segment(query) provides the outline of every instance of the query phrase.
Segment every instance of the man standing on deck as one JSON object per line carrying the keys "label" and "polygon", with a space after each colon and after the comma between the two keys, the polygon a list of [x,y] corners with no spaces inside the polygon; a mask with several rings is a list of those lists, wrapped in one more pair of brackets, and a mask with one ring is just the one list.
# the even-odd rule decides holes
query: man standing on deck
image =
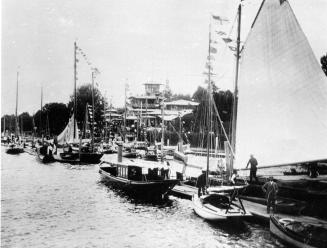
{"label": "man standing on deck", "polygon": [[251,165],[250,170],[250,184],[252,181],[252,177],[254,177],[257,183],[258,181],[256,174],[257,170],[257,165],[258,163],[256,159],[253,155],[252,153],[250,156],[250,158],[246,166],[247,169],[249,164]]}
{"label": "man standing on deck", "polygon": [[205,195],[206,178],[206,171],[202,171],[202,173],[197,179],[196,186],[198,189],[198,197],[202,196],[201,195],[201,190],[202,192],[202,194]]}
{"label": "man standing on deck", "polygon": [[275,203],[278,190],[278,186],[276,182],[273,181],[273,177],[271,175],[269,178],[269,181],[265,183],[262,187],[262,190],[265,192],[267,201],[267,213],[270,213],[270,207],[274,208],[273,209],[273,213],[276,213],[276,205]]}

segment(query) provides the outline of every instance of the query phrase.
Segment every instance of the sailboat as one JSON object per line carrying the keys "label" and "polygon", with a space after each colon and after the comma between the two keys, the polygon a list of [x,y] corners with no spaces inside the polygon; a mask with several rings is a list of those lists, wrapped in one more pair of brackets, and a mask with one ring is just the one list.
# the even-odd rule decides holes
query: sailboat
{"label": "sailboat", "polygon": [[[211,107],[212,105],[216,106],[213,100],[212,93],[211,68],[212,68],[211,61],[211,53],[212,49],[211,44],[212,43],[211,36],[211,24],[210,27],[209,38],[208,61],[207,65],[208,69],[208,103],[209,109],[207,113],[207,118],[208,122],[207,129],[207,152],[206,157],[207,161],[206,176],[206,182],[207,194],[200,196],[194,194],[192,198],[193,208],[194,212],[204,219],[211,221],[220,221],[233,219],[237,218],[237,219],[251,216],[251,213],[247,212],[244,207],[241,199],[239,196],[240,191],[247,187],[246,184],[237,186],[235,185],[222,185],[226,183],[221,174],[221,185],[217,186],[211,186],[209,178],[210,160],[210,154],[211,140],[210,136],[212,132],[212,114]],[[238,15],[240,21],[241,5],[239,5]],[[239,38],[240,32],[238,32],[238,49],[239,47]],[[217,115],[220,120],[218,111],[217,110]],[[227,173],[227,180],[229,177],[229,173]],[[227,141],[229,141],[225,131]],[[237,55],[239,55],[238,51]]]}
{"label": "sailboat", "polygon": [[19,137],[19,128],[17,112],[18,108],[18,89],[19,77],[19,73],[17,70],[17,74],[16,91],[16,100],[15,119],[15,136],[13,141],[9,144],[9,148],[6,151],[6,153],[11,154],[16,154],[23,153],[24,151],[24,150]]}
{"label": "sailboat", "polygon": [[[259,162],[258,170],[270,169],[270,173],[275,167],[287,166],[307,163],[312,165],[327,159],[327,80],[321,69],[305,36],[287,0],[264,0],[260,7],[242,50],[240,65],[240,74],[236,73],[234,103],[233,134],[230,152],[231,154],[229,164],[231,168],[244,169],[250,154],[255,154]],[[293,196],[297,195],[299,191],[305,192],[306,199],[316,199],[319,203],[323,202],[322,206],[326,205],[326,185],[324,181],[319,184],[319,179],[311,182],[319,185],[320,192],[318,197],[307,189],[293,187],[291,194]],[[306,182],[306,178],[300,182],[295,177],[294,182],[301,184]],[[238,39],[237,58],[240,54],[239,41]],[[281,191],[286,188],[282,184]],[[291,185],[289,181],[284,184]],[[238,62],[236,65],[238,73]],[[313,204],[312,208],[317,209]]]}
{"label": "sailboat", "polygon": [[327,159],[327,80],[314,55],[309,43],[298,22],[287,0],[264,0],[261,5],[247,38],[242,51],[240,65],[240,74],[235,89],[235,96],[236,102],[234,132],[235,159],[232,164],[234,168],[241,169],[245,167],[250,154],[255,154],[259,164],[258,169],[269,166],[280,166],[304,163],[315,163]]}
{"label": "sailboat", "polygon": [[94,86],[95,68],[92,68],[92,117],[91,140],[91,146],[89,150],[82,149],[82,141],[80,136],[79,138],[79,132],[76,120],[76,110],[77,102],[76,87],[77,77],[76,64],[77,60],[76,55],[78,48],[76,42],[74,42],[74,106],[73,108],[74,112],[65,128],[62,132],[57,138],[57,144],[64,146],[64,150],[55,156],[56,161],[60,162],[71,163],[98,163],[103,155],[103,153],[95,151],[94,144]]}

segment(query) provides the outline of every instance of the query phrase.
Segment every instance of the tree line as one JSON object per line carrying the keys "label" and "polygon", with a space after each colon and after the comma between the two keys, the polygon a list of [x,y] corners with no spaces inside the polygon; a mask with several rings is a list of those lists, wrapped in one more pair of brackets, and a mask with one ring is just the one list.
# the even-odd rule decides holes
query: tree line
{"label": "tree line", "polygon": [[[34,132],[38,135],[56,135],[60,134],[68,123],[69,118],[72,114],[74,103],[74,95],[71,95],[68,104],[54,102],[45,104],[42,109],[39,109],[35,114],[31,115],[27,112],[22,112],[17,118],[18,130],[21,132],[30,133]],[[85,118],[86,104],[92,104],[92,87],[90,83],[79,87],[76,93],[77,98],[76,99],[77,104],[76,109],[76,118],[79,128],[82,128]],[[98,88],[94,88],[94,106],[95,112],[94,119],[98,126],[95,128],[102,128],[104,121],[103,114],[104,116],[104,107],[107,103]],[[4,115],[1,119],[1,132],[4,132],[4,128],[10,133],[14,133],[16,129],[16,117],[13,115]]]}

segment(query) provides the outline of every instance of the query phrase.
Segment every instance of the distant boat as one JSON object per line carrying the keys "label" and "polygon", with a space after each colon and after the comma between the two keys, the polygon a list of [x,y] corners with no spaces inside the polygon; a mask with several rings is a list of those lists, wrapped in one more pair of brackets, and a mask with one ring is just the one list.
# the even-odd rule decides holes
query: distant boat
{"label": "distant boat", "polygon": [[101,162],[100,167],[99,173],[114,186],[125,191],[129,195],[136,198],[140,198],[150,200],[155,200],[162,199],[163,196],[179,182],[179,180],[171,179],[165,179],[164,175],[160,175],[160,169],[157,164],[153,167],[140,166],[132,162],[117,163],[109,162]]}
{"label": "distant boat", "polygon": [[53,157],[52,150],[50,151],[52,152],[48,151],[48,145],[43,145],[43,146],[36,148],[37,156],[37,157],[39,160],[41,162],[46,164],[47,163],[55,162],[55,158]]}
{"label": "distant boat", "polygon": [[19,154],[24,152],[24,150],[22,146],[18,144],[14,143],[11,143],[9,146],[9,147],[6,151],[7,154]]}
{"label": "distant boat", "polygon": [[245,210],[245,209],[240,198],[238,198],[238,190],[242,189],[246,186],[221,186],[217,187],[213,187],[209,188],[211,193],[200,197],[195,194],[192,199],[194,212],[204,219],[211,221],[218,221],[229,220],[237,218],[241,218],[251,216],[251,214]]}
{"label": "distant boat", "polygon": [[312,248],[317,247],[315,248],[327,247],[327,227],[322,225],[316,224],[311,224],[303,222],[293,220],[288,218],[280,219],[275,216],[271,215],[270,218],[270,232],[275,236],[285,243],[292,246],[302,248]]}
{"label": "distant boat", "polygon": [[158,161],[159,159],[157,149],[154,147],[149,147],[145,150],[145,154],[144,159],[147,160],[154,161]]}
{"label": "distant boat", "polygon": [[24,152],[24,149],[20,141],[18,129],[18,118],[17,114],[18,104],[18,89],[19,77],[19,73],[17,70],[16,92],[16,101],[15,120],[15,135],[16,137],[11,142],[9,145],[8,149],[7,147],[6,153],[11,154],[19,154]]}

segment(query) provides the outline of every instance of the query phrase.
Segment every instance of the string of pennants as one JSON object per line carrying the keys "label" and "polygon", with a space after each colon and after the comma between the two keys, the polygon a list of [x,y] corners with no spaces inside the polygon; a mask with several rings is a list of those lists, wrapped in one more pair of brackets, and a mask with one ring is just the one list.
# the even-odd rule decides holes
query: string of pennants
{"label": "string of pennants", "polygon": [[[100,72],[96,67],[93,66],[93,65],[90,61],[88,57],[84,51],[83,52],[82,48],[76,45],[76,49],[77,55],[81,55],[84,60],[89,67],[90,67],[91,71],[93,71],[94,75],[95,76],[101,73]],[[77,57],[76,60],[77,64],[80,61]],[[96,86],[99,86],[97,82],[96,81]]]}
{"label": "string of pennants", "polygon": [[[209,48],[209,54],[207,57],[207,61],[205,65],[205,69],[204,75],[209,75],[213,76],[217,75],[213,73],[213,70],[212,61],[216,61],[214,55],[218,53],[218,49],[215,47],[222,41],[228,49],[234,53],[235,53],[237,49],[236,46],[236,40],[231,39],[230,36],[231,31],[232,33],[237,16],[234,19],[230,33],[228,35],[227,33],[224,29],[225,24],[229,23],[230,21],[226,18],[212,14],[211,16],[214,21],[215,21],[213,27],[214,30],[211,34]],[[206,84],[210,81],[206,80]]]}

